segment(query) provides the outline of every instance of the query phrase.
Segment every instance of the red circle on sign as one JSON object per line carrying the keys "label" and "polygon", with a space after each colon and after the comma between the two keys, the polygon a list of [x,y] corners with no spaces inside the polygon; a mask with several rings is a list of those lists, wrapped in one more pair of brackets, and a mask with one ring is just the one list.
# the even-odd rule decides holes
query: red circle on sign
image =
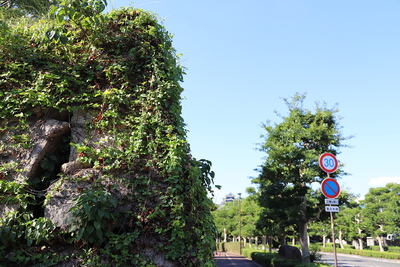
{"label": "red circle on sign", "polygon": [[321,190],[324,195],[328,198],[336,198],[340,193],[340,187],[338,183],[335,179],[331,178],[327,178],[323,180],[321,184]]}
{"label": "red circle on sign", "polygon": [[328,173],[332,173],[336,171],[338,167],[338,162],[336,158],[333,154],[329,153],[325,153],[321,155],[319,159],[319,164],[322,170]]}

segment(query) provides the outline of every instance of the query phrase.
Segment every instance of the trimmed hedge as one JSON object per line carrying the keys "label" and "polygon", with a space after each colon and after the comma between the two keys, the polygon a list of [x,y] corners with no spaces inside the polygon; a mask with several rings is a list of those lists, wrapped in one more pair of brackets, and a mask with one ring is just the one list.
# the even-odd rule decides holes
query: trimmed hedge
{"label": "trimmed hedge", "polygon": [[277,258],[277,253],[273,253],[261,252],[259,250],[249,249],[243,249],[242,251],[243,256],[250,258],[255,262],[263,266],[273,266],[272,264],[272,260],[275,258]]}
{"label": "trimmed hedge", "polygon": [[216,246],[218,251],[227,252],[235,254],[240,254],[239,242],[218,242]]}
{"label": "trimmed hedge", "polygon": [[[263,266],[269,267],[286,266],[294,266],[298,267],[305,266],[328,266],[330,265],[320,264],[314,263],[305,265],[297,263],[297,265],[293,265],[293,262],[283,263],[278,258],[278,253],[269,253],[254,249],[250,248],[242,248],[242,255],[248,258],[250,258],[255,262]],[[378,258],[391,259],[400,260],[400,247],[388,247],[388,252],[382,252],[376,251],[376,246],[370,247],[366,249],[362,250],[358,250],[354,249],[351,245],[345,245],[345,249],[336,248],[336,252],[338,253]],[[217,244],[217,250],[219,251],[228,252],[236,254],[239,254],[239,242],[221,242]],[[327,244],[327,246],[325,247],[320,246],[320,252],[326,252],[333,253],[334,251],[332,244]]]}
{"label": "trimmed hedge", "polygon": [[[318,263],[313,263],[307,264],[293,260],[279,259],[278,257],[278,253],[274,252],[272,253],[264,252],[261,250],[250,248],[242,248],[242,255],[261,265],[261,266],[268,267],[316,267],[329,266],[329,265]],[[227,252],[235,254],[239,254],[239,242],[221,242],[217,244],[217,250],[220,251]]]}
{"label": "trimmed hedge", "polygon": [[[400,258],[400,254],[397,252],[382,252],[366,249],[362,250],[350,249],[343,249],[337,248],[336,251],[338,253],[348,254],[361,256],[368,257],[380,258],[389,259],[394,259],[399,260]],[[322,247],[320,248],[322,252],[328,252],[332,253],[334,252],[333,247]]]}

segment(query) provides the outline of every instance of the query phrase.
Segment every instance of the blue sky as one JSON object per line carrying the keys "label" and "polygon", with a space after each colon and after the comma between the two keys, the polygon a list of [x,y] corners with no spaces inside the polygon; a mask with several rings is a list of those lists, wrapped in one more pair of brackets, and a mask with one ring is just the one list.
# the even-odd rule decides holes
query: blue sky
{"label": "blue sky", "polygon": [[326,102],[328,107],[339,106],[343,136],[356,136],[345,143],[353,148],[343,148],[337,157],[340,162],[345,164],[343,170],[352,174],[339,180],[342,189],[347,188],[350,192],[364,196],[371,187],[385,186],[389,182],[400,182],[400,145],[399,141],[400,123],[400,1],[339,0],[335,1],[271,0],[227,1],[151,0],[135,1],[113,0],[108,8],[131,6],[156,13],[168,31],[174,35],[173,44],[178,53],[183,54],[182,63],[186,68],[183,86],[183,117],[187,125],[189,141],[193,157],[211,160],[216,174],[215,183],[222,186],[222,190],[216,190],[214,200],[218,204],[227,193],[245,193],[246,188],[252,186],[250,177],[259,175],[253,170],[263,163],[264,154],[255,150],[262,141],[260,135],[264,133],[260,125],[267,120],[280,123],[274,111],[287,115],[287,108],[281,99],[293,96],[296,92],[307,93],[305,108],[313,110],[316,101]]}

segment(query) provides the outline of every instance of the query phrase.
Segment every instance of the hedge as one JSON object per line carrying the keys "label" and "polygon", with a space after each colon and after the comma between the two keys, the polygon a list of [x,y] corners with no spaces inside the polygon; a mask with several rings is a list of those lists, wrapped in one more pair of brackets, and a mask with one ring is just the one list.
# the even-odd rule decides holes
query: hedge
{"label": "hedge", "polygon": [[[366,249],[362,250],[352,249],[345,249],[337,248],[336,251],[338,253],[348,254],[361,256],[368,257],[380,258],[389,259],[394,259],[399,260],[400,258],[400,254],[397,252],[382,252]],[[333,247],[322,247],[319,249],[323,252],[328,252],[332,253],[334,252]],[[395,251],[397,250],[392,250]]]}
{"label": "hedge", "polygon": [[[264,252],[261,250],[250,248],[242,248],[242,255],[261,265],[261,266],[268,267],[310,267],[329,266],[329,265],[318,263],[312,263],[308,264],[299,262],[294,260],[278,259],[278,253],[274,252],[272,253]],[[217,244],[217,250],[220,251],[227,252],[235,254],[239,254],[239,242],[221,242]]]}

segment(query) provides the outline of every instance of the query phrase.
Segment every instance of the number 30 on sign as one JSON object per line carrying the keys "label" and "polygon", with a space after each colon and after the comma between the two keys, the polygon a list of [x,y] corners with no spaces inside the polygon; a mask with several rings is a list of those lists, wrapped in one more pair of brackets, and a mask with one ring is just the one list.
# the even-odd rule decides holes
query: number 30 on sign
{"label": "number 30 on sign", "polygon": [[319,159],[319,164],[322,170],[328,173],[332,173],[336,171],[338,167],[338,162],[336,158],[333,154],[329,153],[325,153],[321,155]]}

